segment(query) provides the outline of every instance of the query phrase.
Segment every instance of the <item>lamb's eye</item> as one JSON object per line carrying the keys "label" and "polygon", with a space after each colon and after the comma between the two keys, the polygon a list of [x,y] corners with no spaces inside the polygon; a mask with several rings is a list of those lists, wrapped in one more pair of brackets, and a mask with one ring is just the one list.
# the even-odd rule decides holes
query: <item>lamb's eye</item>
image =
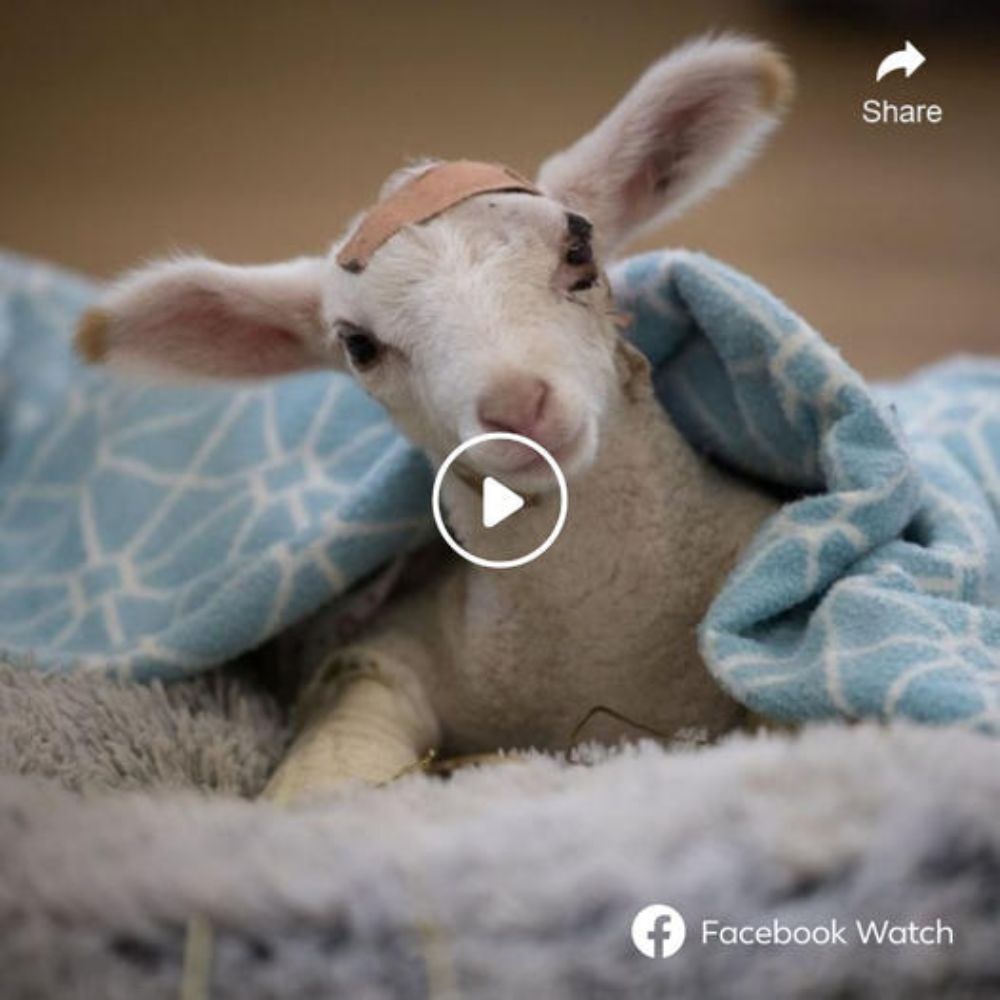
{"label": "lamb's eye", "polygon": [[570,286],[570,292],[582,292],[594,287],[598,280],[598,272],[595,270],[586,273],[579,278],[575,283]]}
{"label": "lamb's eye", "polygon": [[372,366],[378,359],[382,352],[382,346],[376,338],[369,331],[349,323],[342,323],[339,328],[338,334],[351,361],[357,368],[362,369]]}

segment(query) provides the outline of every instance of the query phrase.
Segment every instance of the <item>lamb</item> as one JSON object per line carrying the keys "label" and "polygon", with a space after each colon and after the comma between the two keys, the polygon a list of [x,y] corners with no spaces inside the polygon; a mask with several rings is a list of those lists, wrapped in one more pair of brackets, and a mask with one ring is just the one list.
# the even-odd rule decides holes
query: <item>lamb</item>
{"label": "lamb", "polygon": [[[712,679],[697,653],[697,625],[736,559],[778,501],[709,464],[685,442],[654,398],[647,361],[619,335],[604,263],[638,232],[671,217],[733,176],[775,126],[791,92],[791,71],[768,44],[726,35],[691,43],[654,64],[595,129],[542,165],[535,185],[492,165],[422,162],[391,175],[373,212],[353,224],[327,255],[262,266],[231,266],[195,256],[155,263],[122,278],[81,322],[76,346],[88,361],[187,378],[255,378],[319,367],[350,372],[436,465],[461,441],[488,430],[513,432],[534,439],[556,457],[570,482],[571,501],[564,534],[542,558],[514,570],[486,570],[449,557],[423,586],[391,602],[350,648],[331,650],[303,697],[302,726],[267,791],[281,802],[312,796],[355,780],[382,783],[411,767],[433,749],[463,754],[519,747],[565,749],[596,705],[612,709],[583,728],[585,738],[613,742],[640,729],[667,735],[692,726],[717,735],[739,724],[744,712]],[[474,451],[472,474],[447,483],[442,496],[451,526],[472,552],[525,550],[549,529],[557,497],[523,445],[495,441]],[[483,528],[477,480],[488,474],[533,497],[525,510],[494,528]],[[406,215],[415,200],[425,212]]]}

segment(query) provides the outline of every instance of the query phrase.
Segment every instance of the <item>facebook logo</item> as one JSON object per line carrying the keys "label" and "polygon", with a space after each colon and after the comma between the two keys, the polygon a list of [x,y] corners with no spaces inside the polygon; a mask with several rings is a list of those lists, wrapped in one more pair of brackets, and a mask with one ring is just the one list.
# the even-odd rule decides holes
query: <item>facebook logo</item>
{"label": "facebook logo", "polygon": [[685,942],[686,928],[683,917],[675,908],[662,904],[653,904],[644,908],[637,913],[632,923],[631,932],[634,945],[644,955],[651,958],[665,958],[676,954]]}

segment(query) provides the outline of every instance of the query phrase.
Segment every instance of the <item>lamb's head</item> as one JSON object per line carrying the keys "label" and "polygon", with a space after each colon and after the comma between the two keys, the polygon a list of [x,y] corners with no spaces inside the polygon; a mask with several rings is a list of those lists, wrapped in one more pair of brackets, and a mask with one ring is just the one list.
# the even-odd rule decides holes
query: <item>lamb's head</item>
{"label": "lamb's head", "polygon": [[[472,194],[462,191],[441,211],[398,216],[361,263],[348,252],[373,216],[360,218],[325,257],[302,258],[275,265],[234,267],[196,257],[157,263],[126,276],[84,320],[77,341],[84,356],[167,374],[230,378],[285,374],[308,368],[345,368],[389,411],[405,434],[438,459],[461,441],[484,431],[505,430],[529,436],[550,450],[569,475],[587,466],[599,450],[602,422],[621,400],[626,369],[603,263],[632,235],[669,217],[732,176],[774,126],[790,90],[790,73],[767,45],[727,36],[688,45],[654,65],[597,127],[543,165],[534,185],[516,181]],[[535,453],[516,445],[498,444],[473,452],[485,471],[525,485],[537,469]],[[443,168],[425,162],[393,175],[382,189],[383,206]]]}

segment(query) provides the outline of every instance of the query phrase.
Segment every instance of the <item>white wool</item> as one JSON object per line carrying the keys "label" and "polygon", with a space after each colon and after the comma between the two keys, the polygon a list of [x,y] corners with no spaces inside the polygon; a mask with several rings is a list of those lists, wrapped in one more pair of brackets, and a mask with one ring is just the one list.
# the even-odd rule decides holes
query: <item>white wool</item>
{"label": "white wool", "polygon": [[[643,727],[667,734],[698,726],[715,735],[735,725],[742,712],[711,679],[697,652],[696,628],[716,590],[775,502],[713,469],[686,445],[651,394],[647,365],[618,335],[607,281],[590,262],[572,259],[569,211],[591,219],[597,254],[609,254],[637,231],[679,211],[735,174],[775,125],[790,87],[790,74],[769,46],[734,36],[694,42],[655,64],[597,127],[544,165],[537,181],[544,194],[496,193],[471,198],[422,225],[407,227],[384,243],[361,274],[337,266],[338,240],[329,256],[258,267],[232,267],[196,257],[152,265],[122,280],[88,319],[79,343],[89,357],[174,375],[252,378],[318,366],[347,369],[387,410],[404,433],[438,463],[460,442],[485,430],[505,429],[528,435],[552,451],[570,479],[573,501],[565,532],[544,558],[513,573],[488,573],[454,561],[416,595],[393,604],[369,633],[341,656],[353,669],[331,669],[333,688],[313,687],[308,721],[272,789],[286,799],[353,777],[388,778],[435,746],[469,753],[504,746],[565,747],[589,709],[605,705]],[[484,536],[477,492],[458,482],[444,490],[449,519],[471,550],[506,548],[545,534],[557,500],[537,474],[516,470],[503,446],[491,445],[477,461],[484,473],[507,462],[511,489],[540,492],[536,503]],[[613,740],[631,728],[606,715],[587,728],[586,737]],[[376,360],[353,362],[345,349],[361,338]],[[382,196],[428,165],[422,162],[388,180]]]}

